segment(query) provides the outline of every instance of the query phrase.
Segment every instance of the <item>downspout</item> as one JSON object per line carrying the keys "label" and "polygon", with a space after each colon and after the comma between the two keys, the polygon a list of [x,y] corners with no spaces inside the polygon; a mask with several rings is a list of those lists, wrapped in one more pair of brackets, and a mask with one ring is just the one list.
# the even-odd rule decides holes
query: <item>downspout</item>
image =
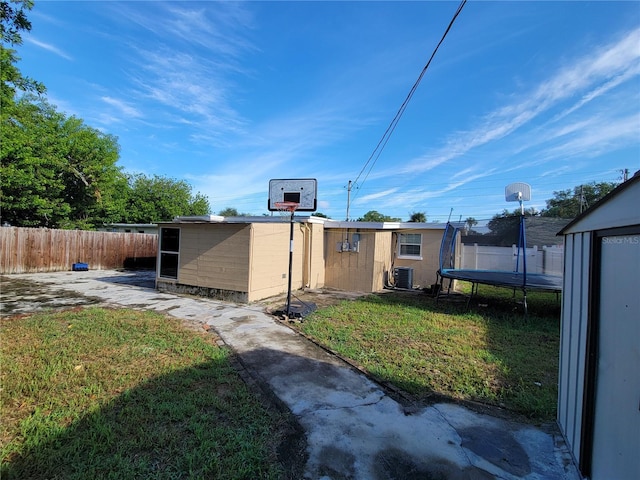
{"label": "downspout", "polygon": [[311,260],[311,254],[312,238],[311,227],[305,223],[300,224],[302,230],[303,236],[303,245],[304,243],[303,252],[303,286],[306,288],[310,288],[311,270],[312,261]]}
{"label": "downspout", "polygon": [[396,231],[392,232],[391,247],[392,251],[391,256],[391,263],[387,272],[387,277],[384,281],[383,287],[389,289],[395,289],[395,281],[391,283],[391,278],[393,278],[393,273],[395,262],[397,256],[398,240],[398,235]]}

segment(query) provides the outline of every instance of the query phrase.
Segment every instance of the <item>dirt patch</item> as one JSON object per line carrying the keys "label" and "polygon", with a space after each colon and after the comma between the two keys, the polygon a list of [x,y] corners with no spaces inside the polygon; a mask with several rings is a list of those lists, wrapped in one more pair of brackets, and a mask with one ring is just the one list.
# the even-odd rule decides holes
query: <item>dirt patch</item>
{"label": "dirt patch", "polygon": [[[348,292],[326,288],[321,289],[316,289],[298,290],[291,293],[291,305],[313,305],[318,309],[324,308],[339,304],[344,301],[351,301],[370,294],[361,292]],[[287,293],[261,300],[260,304],[264,305],[267,312],[273,314],[280,310],[284,310],[287,300]]]}

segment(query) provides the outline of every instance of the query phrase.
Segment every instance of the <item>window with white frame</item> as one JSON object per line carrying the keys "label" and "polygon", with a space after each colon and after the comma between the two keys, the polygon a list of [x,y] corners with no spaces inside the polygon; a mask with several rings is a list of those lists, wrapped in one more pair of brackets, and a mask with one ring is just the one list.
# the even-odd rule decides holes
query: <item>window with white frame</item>
{"label": "window with white frame", "polygon": [[421,252],[422,234],[414,233],[400,233],[398,239],[398,256],[402,258],[406,258],[421,259]]}
{"label": "window with white frame", "polygon": [[178,274],[179,258],[180,230],[179,228],[160,228],[160,261],[159,276],[164,277],[177,279]]}

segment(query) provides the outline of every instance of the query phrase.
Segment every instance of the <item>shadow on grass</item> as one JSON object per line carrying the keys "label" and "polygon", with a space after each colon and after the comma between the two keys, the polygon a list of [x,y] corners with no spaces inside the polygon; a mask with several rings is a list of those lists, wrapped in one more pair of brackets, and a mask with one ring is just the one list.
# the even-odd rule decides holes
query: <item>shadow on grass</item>
{"label": "shadow on grass", "polygon": [[304,462],[304,436],[292,418],[271,406],[260,404],[245,387],[220,383],[220,370],[231,369],[227,361],[212,361],[156,377],[123,392],[117,398],[70,423],[54,411],[38,408],[22,421],[20,434],[26,443],[7,458],[0,471],[1,479],[116,479],[133,478],[156,479],[199,478],[234,479],[300,478]]}

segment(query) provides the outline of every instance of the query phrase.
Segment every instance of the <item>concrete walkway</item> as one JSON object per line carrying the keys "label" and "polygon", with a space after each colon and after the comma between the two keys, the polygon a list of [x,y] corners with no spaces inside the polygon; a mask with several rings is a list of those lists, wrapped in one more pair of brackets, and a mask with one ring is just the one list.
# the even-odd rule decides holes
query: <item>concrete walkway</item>
{"label": "concrete walkway", "polygon": [[[455,404],[440,403],[408,412],[378,385],[337,358],[302,337],[266,313],[263,305],[238,305],[207,299],[161,293],[154,289],[154,272],[89,271],[10,275],[11,283],[17,282],[22,288],[3,288],[1,300],[3,313],[25,313],[48,306],[55,307],[91,303],[104,303],[131,308],[149,309],[208,325],[237,353],[252,375],[260,379],[284,402],[297,418],[307,437],[308,459],[304,474],[306,479],[360,479],[364,480],[401,479],[546,479],[576,480],[580,478],[558,433],[477,413]],[[37,289],[46,286],[46,295]]]}

